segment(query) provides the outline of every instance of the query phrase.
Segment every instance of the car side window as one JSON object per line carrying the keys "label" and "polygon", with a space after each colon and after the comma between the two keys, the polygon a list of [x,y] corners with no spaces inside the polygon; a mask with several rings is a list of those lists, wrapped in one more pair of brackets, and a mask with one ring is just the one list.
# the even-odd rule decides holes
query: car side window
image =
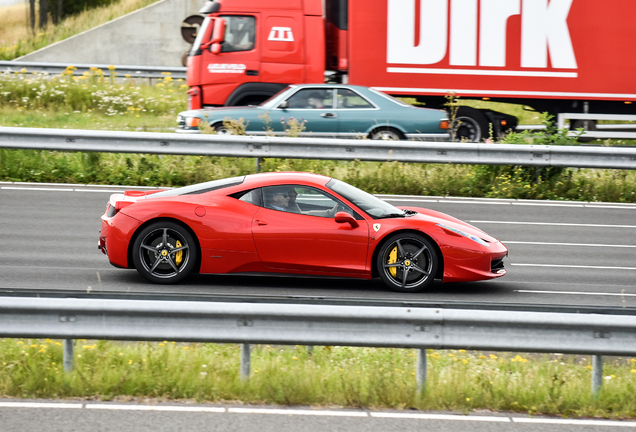
{"label": "car side window", "polygon": [[375,107],[359,94],[349,89],[337,89],[337,107],[340,109],[368,109]]}
{"label": "car side window", "polygon": [[353,215],[357,219],[363,219],[353,211],[350,207],[324,192],[314,188],[300,185],[281,185],[279,186],[272,186],[263,188],[264,206],[271,209],[310,216],[333,218],[337,212],[344,211]]}
{"label": "car side window", "polygon": [[262,192],[260,188],[242,192],[235,194],[231,195],[241,201],[248,203],[259,206],[262,206]]}
{"label": "car side window", "polygon": [[331,109],[333,106],[333,89],[317,88],[308,88],[300,90],[287,99],[289,109]]}

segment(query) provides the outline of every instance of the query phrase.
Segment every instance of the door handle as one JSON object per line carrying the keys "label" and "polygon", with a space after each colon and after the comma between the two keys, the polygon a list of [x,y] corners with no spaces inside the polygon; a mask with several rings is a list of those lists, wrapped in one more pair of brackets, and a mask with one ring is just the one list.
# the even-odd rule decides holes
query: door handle
{"label": "door handle", "polygon": [[261,226],[269,224],[265,221],[261,220],[256,220],[257,225]]}
{"label": "door handle", "polygon": [[323,113],[322,112],[321,117],[330,118],[336,118],[337,116],[337,114],[333,113]]}

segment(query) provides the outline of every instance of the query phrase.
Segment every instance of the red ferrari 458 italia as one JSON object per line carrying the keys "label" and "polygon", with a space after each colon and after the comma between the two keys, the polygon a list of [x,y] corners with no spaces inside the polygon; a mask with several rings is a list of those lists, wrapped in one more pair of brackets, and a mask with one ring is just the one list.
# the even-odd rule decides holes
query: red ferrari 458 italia
{"label": "red ferrari 458 italia", "polygon": [[393,206],[370,194],[336,179],[310,173],[264,173],[212,181],[170,190],[146,192],[129,191],[111,196],[102,220],[99,248],[114,266],[135,269],[148,280],[157,283],[175,283],[194,272],[213,274],[238,273],[270,273],[344,277],[370,279],[379,276],[387,286],[396,291],[415,292],[428,287],[436,278],[446,282],[474,281],[502,277],[506,272],[502,263],[508,249],[495,238],[464,222],[440,212],[419,208]]}

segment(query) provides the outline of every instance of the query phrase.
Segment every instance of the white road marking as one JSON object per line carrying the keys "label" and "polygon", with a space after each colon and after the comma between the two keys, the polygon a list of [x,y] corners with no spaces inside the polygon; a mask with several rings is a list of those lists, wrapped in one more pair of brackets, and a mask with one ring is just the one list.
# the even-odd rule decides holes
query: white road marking
{"label": "white road marking", "polygon": [[136,411],[154,411],[187,412],[202,412],[225,413],[226,409],[223,407],[213,407],[191,406],[177,406],[137,405],[107,404],[86,404],[87,409],[113,410]]}
{"label": "white road marking", "polygon": [[[526,423],[564,425],[591,426],[627,427],[636,427],[636,422],[630,421],[549,418],[523,417],[478,416],[474,415],[440,414],[389,412],[375,412],[338,410],[304,409],[246,408],[227,408],[222,407],[155,405],[97,404],[14,402],[0,402],[0,408],[17,408],[92,409],[134,411],[190,412],[249,414],[301,415],[308,416],[359,417],[426,420],[474,421],[478,422],[507,423]],[[588,294],[609,295],[605,293],[570,293],[574,294]],[[550,293],[565,294],[562,292],[546,292]]]}
{"label": "white road marking", "polygon": [[502,243],[507,244],[514,244],[537,245],[560,246],[592,247],[601,247],[624,248],[636,248],[636,245],[621,245],[599,244],[589,244],[567,243],[540,242],[511,241],[507,241],[501,240]]}
{"label": "white road marking", "polygon": [[442,420],[470,421],[489,422],[504,422],[508,423],[512,421],[506,417],[469,416],[471,415],[455,415],[433,414],[403,413],[371,412],[369,416],[379,418],[390,418],[413,419]]}
{"label": "white road marking", "polygon": [[113,194],[114,193],[122,193],[126,191],[124,190],[119,190],[121,191],[115,190],[108,190],[88,189],[76,189],[73,191],[78,192],[100,192]]}
{"label": "white road marking", "polygon": [[538,267],[543,267],[566,268],[594,269],[626,270],[636,270],[636,267],[624,267],[602,266],[576,265],[569,265],[547,264],[539,264],[517,263],[510,263],[507,265],[515,266]]}
{"label": "white road marking", "polygon": [[597,205],[589,204],[585,206],[589,208],[599,208],[618,209],[625,209],[636,210],[636,207],[619,206],[615,205]]}
{"label": "white road marking", "polygon": [[558,203],[540,203],[542,204],[534,203],[518,202],[514,202],[510,204],[512,205],[529,206],[543,206],[564,207],[584,207],[587,205],[583,204],[568,204],[562,203],[564,204]]}
{"label": "white road marking", "polygon": [[601,426],[624,427],[636,427],[636,422],[630,421],[593,420],[562,419],[536,418],[519,418],[513,417],[512,421],[516,423],[539,423],[548,424],[571,425]]}
{"label": "white road marking", "polygon": [[44,408],[67,409],[80,409],[84,406],[82,404],[70,403],[44,403],[22,402],[0,402],[0,407],[7,408]]}
{"label": "white road marking", "polygon": [[292,415],[319,416],[327,416],[350,417],[368,417],[367,412],[353,411],[316,410],[281,409],[234,408],[228,408],[228,412],[232,413],[263,414]]}
{"label": "white road marking", "polygon": [[591,292],[582,292],[560,291],[556,291],[534,290],[514,290],[514,292],[524,293],[545,294],[555,294],[560,295],[564,294],[573,295],[578,295],[601,296],[606,296],[629,297],[636,297],[636,294],[622,293],[613,293]]}
{"label": "white road marking", "polygon": [[18,187],[6,186],[2,186],[1,189],[18,190],[44,191],[70,192],[74,192],[72,188],[62,188],[40,187]]}
{"label": "white road marking", "polygon": [[527,222],[505,221],[490,221],[474,220],[470,220],[469,223],[494,224],[503,224],[526,225],[558,226],[586,227],[603,228],[636,228],[636,225],[618,225],[596,224],[563,223],[541,222]]}

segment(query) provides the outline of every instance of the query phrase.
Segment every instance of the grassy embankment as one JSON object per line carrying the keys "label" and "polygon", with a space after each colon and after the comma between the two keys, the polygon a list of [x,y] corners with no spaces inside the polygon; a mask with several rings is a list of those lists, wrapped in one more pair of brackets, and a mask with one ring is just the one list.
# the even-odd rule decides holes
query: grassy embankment
{"label": "grassy embankment", "polygon": [[84,11],[76,15],[71,16],[63,20],[57,25],[50,24],[44,29],[37,28],[37,20],[35,32],[33,34],[28,23],[29,10],[26,2],[0,8],[0,60],[12,60],[46,46],[77,34],[154,3],[159,0],[119,0],[107,6]]}
{"label": "grassy embankment", "polygon": [[466,413],[477,409],[520,411],[532,414],[558,414],[571,417],[636,418],[636,360],[632,358],[606,358],[603,387],[597,399],[591,395],[591,360],[583,356],[509,354],[428,350],[428,385],[423,393],[418,392],[415,381],[415,354],[414,350],[340,347],[316,347],[310,355],[303,346],[289,347],[258,345],[253,347],[251,379],[241,382],[239,374],[240,346],[227,344],[130,343],[76,341],[75,370],[69,373],[63,372],[61,343],[57,341],[2,339],[0,343],[0,395],[27,398],[89,398],[126,400],[131,398],[184,399],[225,403],[230,402],[355,407],[442,410],[452,410]]}

